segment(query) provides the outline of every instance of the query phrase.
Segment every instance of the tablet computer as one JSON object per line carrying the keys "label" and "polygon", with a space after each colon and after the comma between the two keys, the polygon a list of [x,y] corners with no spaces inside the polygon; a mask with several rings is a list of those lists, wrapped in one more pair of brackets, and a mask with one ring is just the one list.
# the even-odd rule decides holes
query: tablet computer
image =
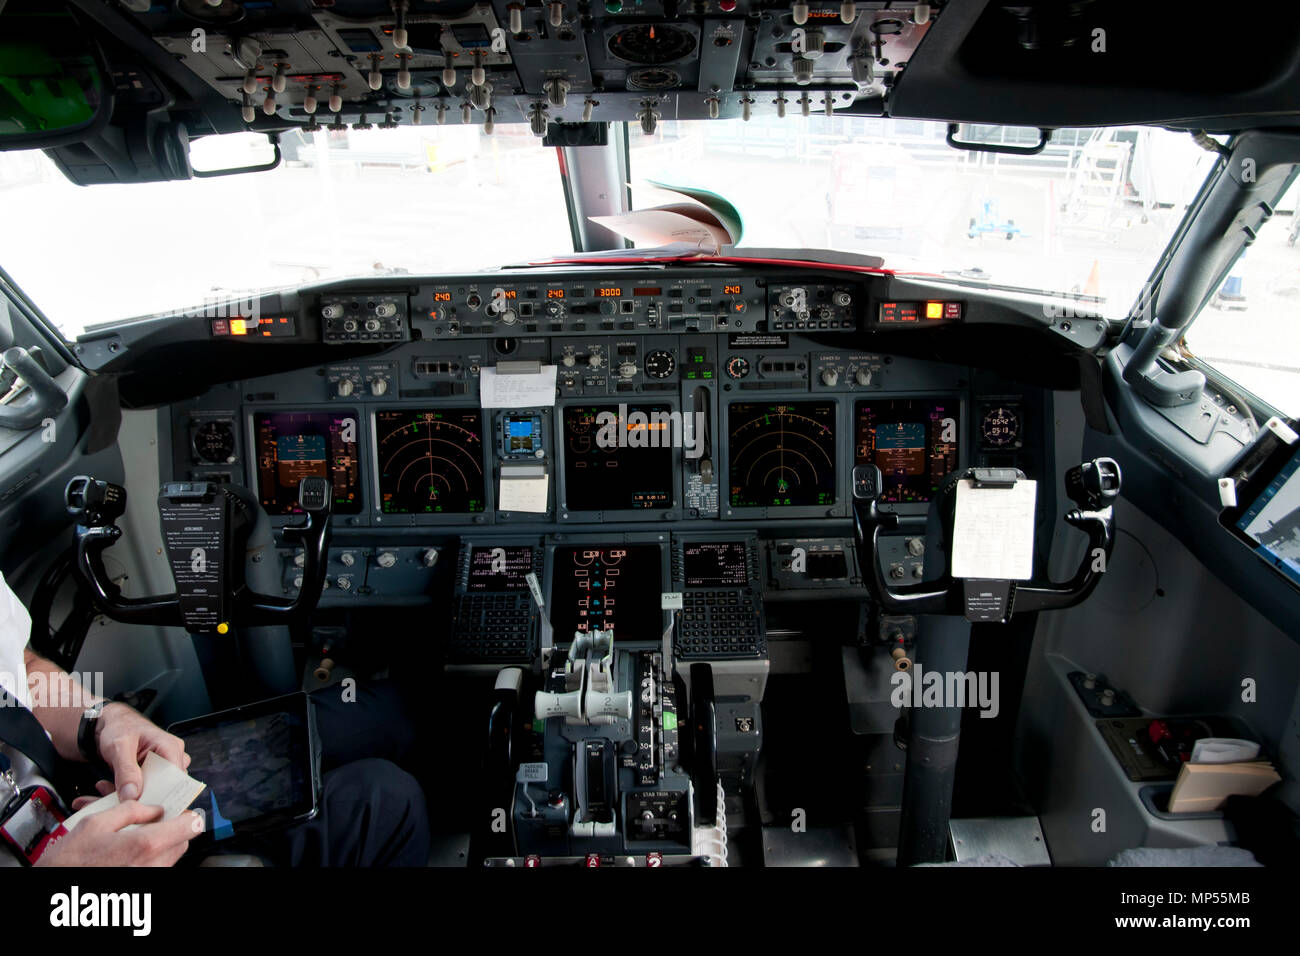
{"label": "tablet computer", "polygon": [[311,818],[317,813],[321,794],[320,751],[312,704],[306,693],[294,693],[175,723],[167,730],[183,739],[192,761],[186,772],[207,786],[191,807],[203,811],[206,831],[195,840],[217,841],[240,835],[263,833]]}
{"label": "tablet computer", "polygon": [[1269,436],[1259,454],[1262,459],[1236,491],[1240,505],[1221,512],[1220,522],[1239,540],[1293,585],[1300,587],[1300,443],[1290,446]]}

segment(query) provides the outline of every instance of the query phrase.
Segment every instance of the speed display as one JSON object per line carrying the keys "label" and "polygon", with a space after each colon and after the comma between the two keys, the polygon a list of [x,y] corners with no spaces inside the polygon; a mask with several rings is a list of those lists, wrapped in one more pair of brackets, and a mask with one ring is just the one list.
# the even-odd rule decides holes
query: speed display
{"label": "speed display", "polygon": [[476,409],[391,410],[375,412],[379,481],[379,507],[386,514],[462,514],[483,512],[486,507],[481,413]]}
{"label": "speed display", "polygon": [[938,492],[944,479],[958,467],[959,445],[959,404],[954,400],[910,399],[886,399],[858,402],[856,408],[857,427],[855,459],[857,464],[875,464],[881,472],[880,501],[893,504],[926,503]]}
{"label": "speed display", "polygon": [[806,401],[776,404],[756,403],[733,403],[728,407],[730,503],[734,507],[773,507],[833,505],[836,500],[836,457],[835,404],[827,402]]}
{"label": "speed display", "polygon": [[258,500],[269,515],[299,514],[298,494],[299,484],[303,477],[324,477],[331,481],[334,512],[356,515],[361,507],[358,449],[358,420],[355,411],[256,412],[253,420]]}

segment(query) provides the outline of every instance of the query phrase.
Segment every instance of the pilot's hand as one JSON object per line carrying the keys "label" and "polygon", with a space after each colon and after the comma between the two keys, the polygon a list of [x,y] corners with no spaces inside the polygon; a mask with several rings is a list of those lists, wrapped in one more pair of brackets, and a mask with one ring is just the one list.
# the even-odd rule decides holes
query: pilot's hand
{"label": "pilot's hand", "polygon": [[183,769],[187,768],[191,759],[185,751],[184,743],[180,738],[168,733],[128,706],[118,702],[110,702],[104,707],[96,728],[96,739],[100,755],[113,771],[115,788],[122,801],[136,800],[140,795],[142,783],[141,764],[148,752],[153,751]]}
{"label": "pilot's hand", "polygon": [[[141,804],[137,801],[127,801],[84,820],[70,833],[62,837],[44,852],[35,866],[172,866],[181,858],[192,838],[204,830],[202,818],[192,811],[186,811],[167,821],[159,822],[163,814],[163,807]],[[129,824],[141,824],[136,829],[123,831]]]}

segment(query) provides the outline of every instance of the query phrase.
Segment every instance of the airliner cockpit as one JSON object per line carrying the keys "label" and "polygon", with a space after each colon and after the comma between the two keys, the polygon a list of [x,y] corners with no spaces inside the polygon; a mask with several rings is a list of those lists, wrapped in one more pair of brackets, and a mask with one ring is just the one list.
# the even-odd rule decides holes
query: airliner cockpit
{"label": "airliner cockpit", "polygon": [[[907,895],[934,894],[948,869],[1040,870],[1043,879],[948,877],[977,913],[1008,891],[1046,902],[1078,892],[1080,926],[1248,928],[1280,901],[1267,876],[1300,860],[1300,336],[1291,315],[1300,287],[1300,9],[1275,6],[1220,59],[1212,22],[1161,3],[870,0],[10,0],[0,3],[0,834],[10,893],[29,894],[40,927],[172,926],[196,889],[281,918],[258,873],[366,867],[455,868],[502,901],[501,869],[540,869],[602,891],[598,869],[861,868]],[[422,883],[353,884],[318,873],[302,884],[305,904],[367,892],[400,923],[421,918]],[[173,866],[172,878],[115,882],[90,866]]]}

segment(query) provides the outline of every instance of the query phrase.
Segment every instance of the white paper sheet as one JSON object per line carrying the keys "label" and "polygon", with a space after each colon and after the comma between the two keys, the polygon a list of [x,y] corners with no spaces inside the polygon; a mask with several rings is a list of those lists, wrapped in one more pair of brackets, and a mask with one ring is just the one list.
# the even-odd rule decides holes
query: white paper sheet
{"label": "white paper sheet", "polygon": [[1261,748],[1258,743],[1242,739],[1228,738],[1202,738],[1194,743],[1191,758],[1192,763],[1210,763],[1215,764],[1254,761],[1258,756]]}
{"label": "white paper sheet", "polygon": [[[143,781],[139,803],[147,805],[164,807],[164,820],[173,818],[188,808],[206,785],[191,777],[183,770],[151,750],[147,755],[142,766]],[[109,810],[120,803],[117,793],[112,793],[99,799],[76,812],[65,821],[64,825],[69,832],[90,816]],[[123,829],[130,829],[137,825],[133,824]]]}
{"label": "white paper sheet", "polygon": [[498,510],[531,513],[545,513],[547,509],[549,484],[549,474],[538,477],[505,477],[501,479],[497,506]]}
{"label": "white paper sheet", "polygon": [[975,488],[973,479],[964,479],[958,484],[953,538],[952,577],[1010,580],[1028,580],[1032,575],[1036,481],[1022,479],[1010,488]]}
{"label": "white paper sheet", "polygon": [[494,368],[486,367],[481,370],[480,377],[481,407],[486,408],[510,408],[549,407],[555,405],[557,365],[545,365],[536,373],[500,373]]}

